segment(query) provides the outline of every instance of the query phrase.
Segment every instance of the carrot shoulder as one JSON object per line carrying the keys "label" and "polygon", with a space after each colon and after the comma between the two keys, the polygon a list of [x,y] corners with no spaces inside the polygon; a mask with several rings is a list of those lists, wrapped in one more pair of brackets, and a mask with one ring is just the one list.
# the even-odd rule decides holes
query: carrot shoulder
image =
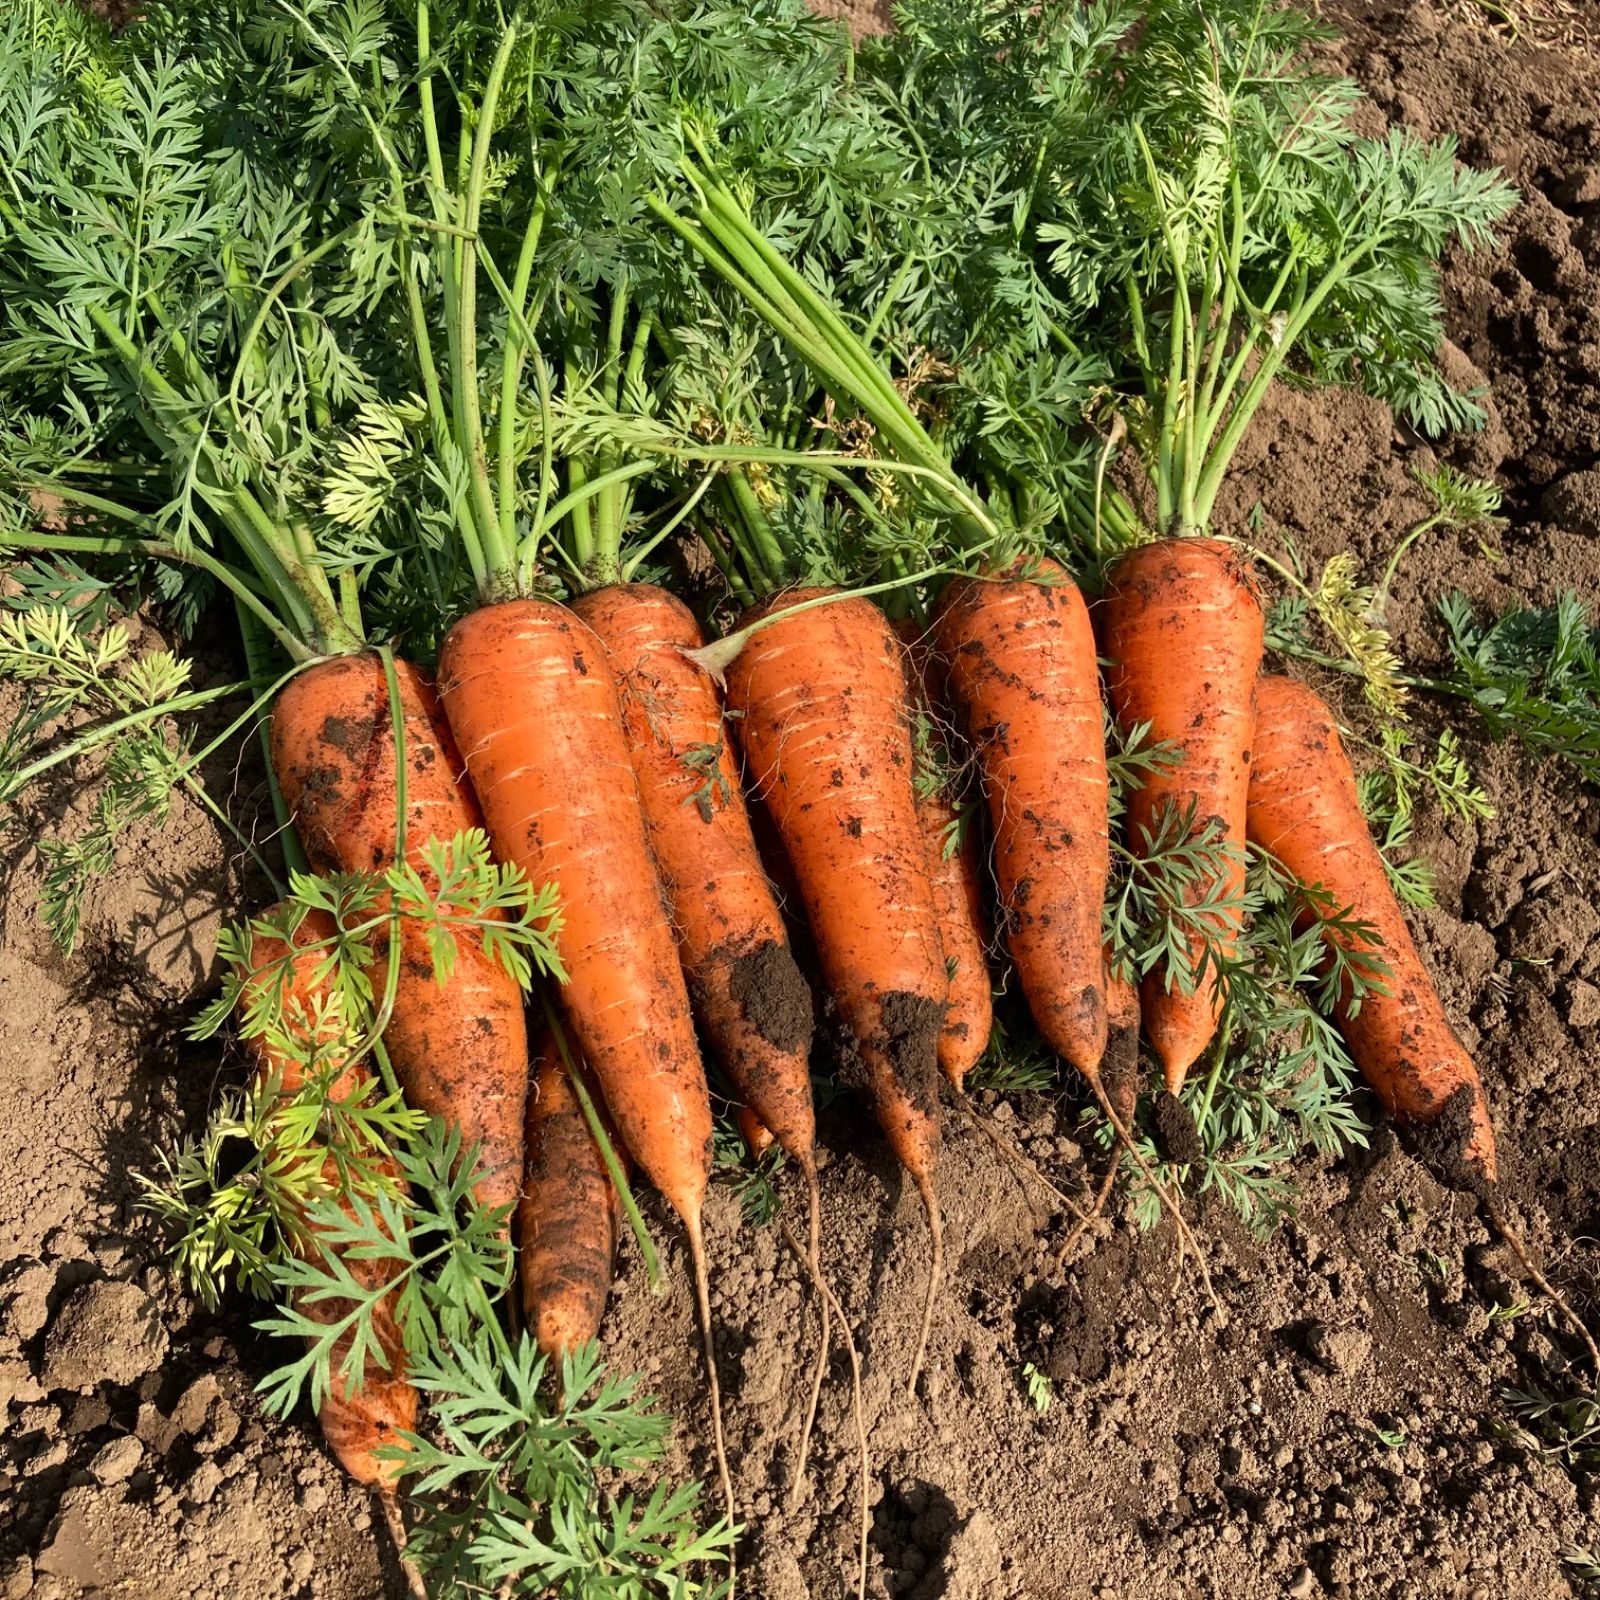
{"label": "carrot shoulder", "polygon": [[[484,949],[479,934],[458,931],[456,966],[447,984],[434,980],[426,929],[417,918],[399,917],[399,982],[384,1040],[409,1103],[460,1128],[465,1142],[479,1144],[483,1175],[477,1194],[487,1206],[510,1206],[520,1191],[523,1156],[523,1115],[528,1079],[526,1028],[520,986]],[[376,655],[332,658],[295,679],[276,702],[271,733],[273,764],[312,866],[320,871],[382,872],[397,859],[396,747],[385,673]],[[431,682],[419,668],[395,663],[406,755],[406,856],[434,889],[423,851],[430,840],[448,840],[463,830],[482,826],[482,818]],[[382,994],[390,957],[389,940],[375,940],[374,990]]]}
{"label": "carrot shoulder", "polygon": [[[1215,823],[1235,854],[1222,881],[1237,895],[1243,884],[1243,848],[1254,722],[1253,695],[1263,649],[1264,619],[1254,582],[1243,559],[1227,544],[1204,538],[1168,538],[1134,549],[1112,567],[1101,609],[1110,701],[1124,731],[1148,722],[1150,741],[1169,744],[1182,758],[1176,766],[1153,774],[1128,797],[1128,844],[1136,855],[1143,854],[1167,815],[1192,813],[1192,835]],[[1143,985],[1143,1025],[1173,1094],[1214,1036],[1222,1002],[1215,969],[1205,971],[1191,993],[1182,993],[1165,971],[1152,972]],[[1225,953],[1231,951],[1239,932],[1239,912],[1218,915],[1214,940]]]}
{"label": "carrot shoulder", "polygon": [[1454,1031],[1418,953],[1361,809],[1355,779],[1330,710],[1312,690],[1290,679],[1268,676],[1260,680],[1256,739],[1249,794],[1249,837],[1303,883],[1325,889],[1336,907],[1376,930],[1378,945],[1331,931],[1347,948],[1372,950],[1391,970],[1382,993],[1367,993],[1355,1009],[1345,1006],[1338,1020],[1356,1063],[1392,1115],[1412,1125],[1436,1125],[1447,1146],[1439,1154],[1463,1181],[1493,1182],[1496,1170],[1495,1144],[1488,1105],[1477,1068]]}
{"label": "carrot shoulder", "polygon": [[1109,869],[1108,782],[1093,630],[1082,597],[1063,568],[1043,561],[1026,575],[954,580],[942,598],[934,623],[934,642],[947,668],[949,691],[979,761],[991,822],[1000,918],[1031,1013],[1049,1046],[1093,1081],[1098,1075],[1107,1037],[1101,922]]}
{"label": "carrot shoulder", "polygon": [[[392,1486],[400,1470],[400,1462],[376,1457],[380,1448],[404,1448],[403,1433],[417,1429],[418,1394],[407,1379],[404,1349],[393,1294],[382,1297],[373,1311],[372,1325],[385,1361],[368,1360],[358,1389],[348,1385],[337,1375],[348,1354],[351,1335],[345,1335],[333,1348],[330,1388],[319,1409],[319,1420],[331,1449],[347,1472],[360,1483]],[[326,996],[318,993],[317,970],[336,931],[331,917],[312,911],[297,929],[294,951],[280,939],[256,933],[248,959],[250,971],[238,1004],[242,1016],[259,996],[269,973],[280,986],[283,1032],[322,1054],[340,1049],[345,1020],[325,1011]],[[274,1046],[267,1034],[246,1041],[260,1082],[277,1080],[280,1094],[293,1097],[305,1085],[302,1059]],[[363,1290],[379,1287],[391,1265],[348,1256],[344,1263]],[[336,1075],[331,1092],[336,1099],[351,1094],[371,1076],[363,1064],[349,1060]],[[349,1312],[349,1302],[300,1300],[299,1309],[318,1322],[334,1322]],[[323,1178],[332,1187],[340,1173],[331,1153],[324,1162]],[[302,1252],[314,1248],[309,1234],[296,1245]]]}

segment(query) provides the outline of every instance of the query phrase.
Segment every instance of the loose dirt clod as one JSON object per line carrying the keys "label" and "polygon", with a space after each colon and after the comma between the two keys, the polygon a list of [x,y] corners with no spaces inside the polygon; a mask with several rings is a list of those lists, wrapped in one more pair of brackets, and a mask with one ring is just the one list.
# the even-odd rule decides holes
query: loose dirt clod
{"label": "loose dirt clod", "polygon": [[82,1390],[103,1382],[125,1386],[160,1368],[168,1350],[168,1337],[155,1302],[133,1283],[95,1282],[78,1289],[59,1310],[46,1338],[42,1380],[47,1389]]}

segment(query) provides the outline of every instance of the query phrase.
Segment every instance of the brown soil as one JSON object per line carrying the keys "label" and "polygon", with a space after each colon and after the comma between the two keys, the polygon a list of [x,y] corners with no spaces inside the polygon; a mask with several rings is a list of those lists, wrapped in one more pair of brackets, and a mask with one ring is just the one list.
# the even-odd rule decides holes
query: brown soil
{"label": "brown soil", "polygon": [[[1382,1123],[1348,1161],[1302,1163],[1300,1213],[1263,1244],[1204,1202],[1197,1213],[1221,1307],[1204,1302],[1164,1226],[1142,1235],[1117,1207],[1083,1239],[1064,1272],[1052,1264],[1064,1226],[963,1119],[950,1119],[942,1168],[948,1275],[919,1392],[903,1388],[929,1259],[922,1212],[856,1099],[845,1096],[821,1116],[827,1267],[862,1341],[873,1449],[871,1594],[924,1600],[1131,1600],[1246,1595],[1542,1600],[1574,1594],[1560,1546],[1600,1543],[1593,1481],[1505,1430],[1505,1385],[1578,1386],[1570,1343],[1544,1311],[1491,1321],[1489,1307],[1520,1297],[1513,1266],[1464,1196],[1443,1189]],[[39,872],[28,818],[7,845],[0,974],[1,1131],[12,1154],[0,1176],[0,1596],[295,1597],[354,1600],[403,1592],[372,1528],[372,1508],[327,1459],[311,1423],[271,1424],[250,1393],[273,1356],[237,1305],[212,1317],[174,1289],[132,1199],[152,1142],[193,1126],[238,1064],[182,1040],[181,1025],[209,984],[219,916],[260,896],[207,818],[179,795],[170,827],[130,838],[70,964],[52,952],[33,919]],[[1462,129],[1467,159],[1504,165],[1526,196],[1500,250],[1449,269],[1450,366],[1489,387],[1490,425],[1447,458],[1506,483],[1512,519],[1490,557],[1473,537],[1436,533],[1406,563],[1391,609],[1407,657],[1437,659],[1436,598],[1453,587],[1484,603],[1600,592],[1600,78],[1592,44],[1505,42],[1469,7],[1334,0],[1325,10],[1349,35],[1338,54],[1374,93],[1380,113],[1430,134]],[[1564,774],[1469,737],[1470,756],[1500,815],[1473,827],[1425,816],[1418,845],[1438,871],[1439,906],[1416,917],[1419,941],[1486,1079],[1501,1129],[1507,1199],[1548,1268],[1592,1317],[1600,1257],[1591,1058],[1600,1040],[1600,798]],[[791,1502],[789,1479],[814,1329],[801,1274],[772,1229],[750,1229],[721,1189],[708,1207],[719,1351],[741,1509],[749,1524],[742,1592],[768,1600],[841,1596],[852,1564],[856,1469],[840,1365],[826,1388],[810,1478]],[[1433,454],[1368,400],[1282,394],[1249,441],[1224,519],[1237,526],[1256,504],[1313,559],[1350,547],[1375,566],[1426,506],[1409,474]],[[674,1467],[709,1475],[711,1464],[687,1261],[670,1248],[668,1299],[651,1298],[628,1252],[605,1333],[611,1360],[642,1372],[680,1419]],[[988,1108],[997,1125],[1063,1186],[1088,1185],[1100,1158],[1072,1140],[1077,1104],[1028,1097]],[[209,774],[220,793],[249,800],[248,766]],[[1026,1364],[1054,1385],[1046,1412],[1029,1403]],[[656,1237],[677,1237],[657,1204]]]}

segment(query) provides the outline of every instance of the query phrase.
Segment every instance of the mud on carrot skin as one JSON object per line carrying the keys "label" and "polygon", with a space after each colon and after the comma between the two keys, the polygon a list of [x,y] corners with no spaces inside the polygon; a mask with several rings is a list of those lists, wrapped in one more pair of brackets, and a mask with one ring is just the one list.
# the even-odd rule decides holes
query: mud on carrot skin
{"label": "mud on carrot skin", "polygon": [[784,617],[780,613],[833,592],[800,588],[782,593],[752,612],[745,623],[778,617],[750,635],[727,670],[728,693],[752,785],[778,827],[804,902],[825,980],[850,1035],[864,1085],[890,1146],[919,1189],[928,1216],[935,1256],[912,1380],[920,1369],[942,1257],[942,1231],[934,1185],[939,1146],[937,1053],[948,986],[924,839],[916,816],[910,714],[899,640],[884,615],[865,598],[847,597]]}
{"label": "mud on carrot skin", "polygon": [[[400,977],[384,1040],[409,1103],[461,1129],[464,1145],[479,1144],[482,1173],[477,1195],[487,1207],[511,1206],[520,1194],[528,1071],[526,1027],[520,986],[471,929],[457,929],[455,967],[447,983],[435,980],[427,929],[417,917],[399,917]],[[270,728],[273,767],[310,862],[318,871],[382,872],[397,858],[395,722],[383,663],[375,653],[331,658],[299,676],[278,697]],[[395,663],[406,768],[405,858],[435,888],[424,852],[428,843],[483,826],[483,819],[431,681],[421,670],[403,661]],[[381,993],[390,957],[388,936],[374,938],[374,987]]]}
{"label": "mud on carrot skin", "polygon": [[1094,640],[1083,598],[1062,567],[1039,561],[1013,576],[956,579],[942,596],[934,619],[933,640],[948,672],[949,693],[977,756],[990,815],[1000,919],[1029,1008],[1047,1044],[1092,1082],[1097,1082],[1108,1033],[1100,924],[1109,871],[1109,787]]}
{"label": "mud on carrot skin", "polygon": [[1361,808],[1355,777],[1328,706],[1309,687],[1287,678],[1264,675],[1258,687],[1258,722],[1249,792],[1248,837],[1302,883],[1325,890],[1335,907],[1371,928],[1375,941],[1329,929],[1329,936],[1358,954],[1367,953],[1386,964],[1390,974],[1355,1006],[1346,1000],[1338,1020],[1356,1063],[1389,1112],[1401,1122],[1430,1131],[1423,1141],[1449,1178],[1468,1189],[1494,1183],[1497,1169],[1494,1135],[1487,1100],[1477,1067],[1454,1031],[1416,947]]}

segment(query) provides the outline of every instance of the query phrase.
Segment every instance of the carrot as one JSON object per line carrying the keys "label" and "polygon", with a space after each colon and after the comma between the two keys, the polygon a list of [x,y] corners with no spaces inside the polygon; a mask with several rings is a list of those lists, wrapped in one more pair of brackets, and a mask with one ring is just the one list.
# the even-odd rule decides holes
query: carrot
{"label": "carrot", "polygon": [[661,588],[626,583],[592,591],[575,601],[572,608],[603,640],[618,680],[623,720],[649,840],[673,922],[686,977],[707,1038],[741,1097],[815,1186],[815,1117],[809,1068],[813,1021],[811,992],[790,951],[785,925],[757,851],[714,680],[685,653],[704,646],[704,638],[689,608]]}
{"label": "carrot", "polygon": [[[368,1360],[359,1389],[353,1391],[339,1375],[352,1335],[344,1335],[334,1346],[329,1390],[319,1409],[319,1419],[330,1448],[352,1478],[392,1494],[401,1466],[397,1460],[377,1458],[379,1448],[406,1446],[402,1434],[417,1429],[418,1394],[405,1377],[406,1360],[393,1295],[387,1295],[375,1307],[371,1322],[386,1364]],[[242,1018],[256,1002],[267,982],[281,983],[282,1027],[297,1043],[328,1053],[340,1049],[346,1020],[323,1009],[327,997],[318,994],[317,971],[336,932],[332,918],[313,910],[296,929],[293,957],[284,941],[256,932],[249,953],[249,972],[235,1009]],[[275,1046],[267,1034],[247,1039],[260,1083],[275,1081],[285,1097],[298,1094],[306,1079],[301,1057]],[[330,1088],[334,1099],[347,1098],[371,1077],[365,1065],[353,1060],[343,1063]],[[333,1323],[350,1312],[348,1301],[300,1299],[296,1308],[320,1323]],[[364,1289],[377,1286],[389,1265],[350,1255],[344,1261],[354,1280]],[[337,1193],[338,1168],[331,1153],[325,1159],[322,1178]],[[308,1235],[294,1244],[302,1253],[314,1247]]]}
{"label": "carrot", "polygon": [[862,598],[840,598],[784,617],[781,613],[835,591],[799,588],[771,598],[748,615],[744,625],[779,615],[750,635],[727,669],[728,696],[753,786],[777,825],[798,880],[823,972],[855,1050],[875,1112],[893,1150],[919,1190],[928,1218],[934,1256],[910,1383],[921,1369],[942,1262],[942,1228],[934,1184],[939,1144],[937,1052],[948,982],[915,802],[910,718],[900,645],[884,614]]}
{"label": "carrot", "polygon": [[[918,821],[926,844],[937,919],[950,977],[946,1012],[938,1049],[938,1064],[953,1089],[962,1092],[967,1074],[987,1050],[993,1022],[993,993],[987,958],[979,841],[975,827],[958,827],[959,812],[946,787],[948,775],[937,770],[919,774],[916,788]],[[937,723],[941,700],[936,656],[912,636],[909,626],[899,630],[907,648],[907,669],[914,708],[924,724],[935,759],[946,753],[944,737]]]}
{"label": "carrot", "polygon": [[[384,1039],[406,1098],[413,1106],[461,1128],[464,1143],[478,1143],[483,1174],[476,1195],[488,1207],[511,1206],[520,1194],[523,1168],[523,1119],[528,1077],[526,1029],[520,987],[470,930],[458,930],[456,968],[445,985],[434,980],[426,928],[415,918],[399,918],[399,982]],[[385,672],[378,656],[362,653],[330,659],[296,678],[277,699],[271,726],[272,763],[311,865],[318,871],[374,872],[388,869],[396,859],[396,748]],[[400,661],[396,665],[406,756],[406,856],[432,888],[423,852],[428,841],[482,826],[482,818],[432,684],[420,669]],[[387,936],[375,940],[374,987],[381,994],[390,954]]]}
{"label": "carrot", "polygon": [[1024,575],[956,580],[945,590],[934,619],[934,642],[948,670],[949,692],[978,758],[992,825],[994,862],[1002,926],[1030,1009],[1047,1044],[1097,1086],[1106,1042],[1106,999],[1101,947],[1101,917],[1109,870],[1108,781],[1093,634],[1083,598],[1062,567],[1045,560]]}
{"label": "carrot", "polygon": [[[1101,609],[1111,705],[1124,731],[1148,723],[1150,740],[1168,743],[1183,757],[1177,766],[1153,774],[1128,799],[1129,848],[1142,855],[1171,808],[1192,814],[1192,835],[1217,822],[1235,856],[1222,883],[1237,895],[1243,884],[1246,797],[1250,775],[1254,685],[1263,650],[1264,619],[1256,588],[1243,558],[1227,545],[1209,538],[1161,539],[1129,552],[1112,567]],[[1153,971],[1142,984],[1144,1030],[1163,1066],[1167,1087],[1174,1095],[1214,1035],[1222,1003],[1218,973],[1204,970],[1190,994],[1173,987],[1171,973]],[[1216,941],[1225,952],[1231,950],[1238,932],[1239,912],[1223,913],[1216,918]]]}
{"label": "carrot", "polygon": [[571,1086],[553,1036],[547,1032],[537,1048],[527,1112],[527,1174],[518,1213],[520,1283],[525,1314],[540,1350],[556,1364],[597,1336],[611,1285],[622,1210],[602,1155]]}
{"label": "carrot", "polygon": [[741,1136],[752,1159],[759,1160],[774,1143],[774,1136],[750,1107],[741,1105],[738,1109],[736,1119]]}
{"label": "carrot", "polygon": [[1329,709],[1310,688],[1286,678],[1265,675],[1258,686],[1258,720],[1249,792],[1248,837],[1303,883],[1325,889],[1336,907],[1375,930],[1375,941],[1329,929],[1328,936],[1354,952],[1371,952],[1391,969],[1381,992],[1366,993],[1357,1007],[1344,1006],[1338,1019],[1355,1061],[1391,1115],[1406,1124],[1437,1127],[1436,1151],[1452,1177],[1470,1188],[1493,1184],[1496,1172],[1495,1142],[1487,1101],[1477,1068],[1455,1034],[1417,951],[1361,809],[1355,779]]}
{"label": "carrot", "polygon": [[557,884],[564,918],[557,943],[567,976],[561,995],[584,1059],[594,1072],[625,1145],[684,1224],[691,1255],[713,1414],[713,1438],[726,1502],[733,1500],[723,1441],[702,1215],[711,1162],[712,1118],[685,982],[652,861],[616,685],[602,641],[578,616],[552,601],[519,599],[483,606],[454,625],[440,656],[440,697],[473,782],[496,854],[522,868],[531,881]]}
{"label": "carrot", "polygon": [[1141,1013],[1138,991],[1129,978],[1120,975],[1108,962],[1106,977],[1108,1040],[1102,1067],[1102,1076],[1108,1099],[1124,1122],[1131,1124],[1139,1092],[1139,1044]]}

